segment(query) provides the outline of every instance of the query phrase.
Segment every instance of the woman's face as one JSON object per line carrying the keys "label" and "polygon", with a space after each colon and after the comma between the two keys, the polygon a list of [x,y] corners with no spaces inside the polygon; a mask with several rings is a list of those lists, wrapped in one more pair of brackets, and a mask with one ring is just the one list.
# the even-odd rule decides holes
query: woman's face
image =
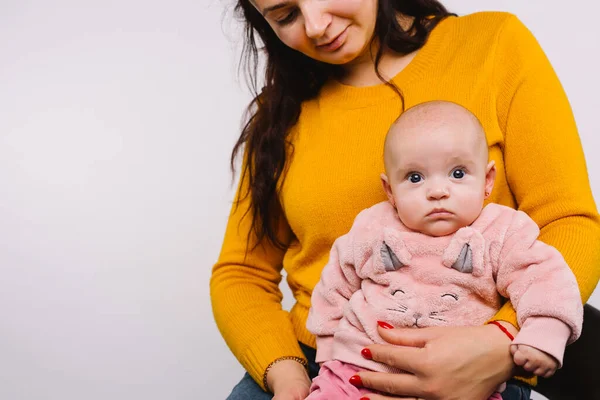
{"label": "woman's face", "polygon": [[373,35],[376,21],[378,0],[250,0],[267,21],[281,41],[288,46],[316,60],[327,63],[340,65],[350,63],[366,53]]}

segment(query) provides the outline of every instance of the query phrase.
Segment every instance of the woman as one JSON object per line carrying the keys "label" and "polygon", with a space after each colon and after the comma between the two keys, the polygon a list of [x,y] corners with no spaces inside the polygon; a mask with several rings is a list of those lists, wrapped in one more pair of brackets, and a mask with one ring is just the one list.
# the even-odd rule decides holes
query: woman
{"label": "woman", "polygon": [[[304,365],[314,357],[314,340],[305,327],[311,292],[326,261],[333,240],[347,231],[358,211],[385,199],[377,178],[383,170],[381,151],[386,129],[404,108],[429,100],[449,100],[469,108],[484,124],[490,153],[498,168],[497,185],[490,201],[526,211],[541,228],[540,239],[559,249],[575,273],[585,302],[599,279],[600,251],[600,219],[590,190],[584,158],[568,100],[550,64],[530,32],[515,17],[504,13],[480,13],[462,17],[453,16],[438,1],[346,0],[238,0],[238,8],[246,22],[246,49],[251,58],[257,53],[256,33],[264,45],[267,61],[264,87],[251,106],[251,117],[235,147],[233,157],[245,145],[243,172],[237,199],[231,213],[220,257],[213,270],[211,289],[215,319],[228,345],[249,374],[236,388],[229,399],[263,398],[302,399],[308,394],[309,378]],[[510,339],[495,325],[477,327],[379,331],[388,341],[405,347],[369,346],[374,359],[405,370],[411,374],[360,373],[360,384],[392,395],[425,398],[484,398],[515,372],[508,350]],[[281,310],[279,286],[282,267],[297,302],[289,313]],[[516,333],[516,316],[510,302],[494,318],[510,333]],[[528,389],[513,385],[503,398],[520,398]],[[319,367],[309,362],[311,376]],[[569,169],[561,166],[564,159],[569,159]]]}

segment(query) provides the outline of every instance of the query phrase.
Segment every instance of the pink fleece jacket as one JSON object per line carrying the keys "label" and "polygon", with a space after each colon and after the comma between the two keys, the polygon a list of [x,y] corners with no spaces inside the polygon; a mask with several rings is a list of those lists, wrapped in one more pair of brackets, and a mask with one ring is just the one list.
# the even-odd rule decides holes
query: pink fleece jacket
{"label": "pink fleece jacket", "polygon": [[317,336],[317,362],[338,360],[376,371],[399,372],[383,364],[364,359],[360,352],[362,348],[373,343],[385,343],[378,334],[376,320],[382,320],[399,327],[412,327],[481,325],[493,316],[507,298],[511,300],[517,312],[520,330],[513,343],[530,345],[555,357],[561,366],[565,347],[579,337],[582,328],[583,308],[575,277],[561,255],[556,249],[537,240],[539,228],[525,213],[495,204],[487,205],[473,224],[445,237],[432,237],[409,230],[403,225],[389,202],[382,202],[361,212],[356,218],[350,231],[336,240],[331,250],[329,260],[312,295],[312,305],[307,322],[308,329]]}

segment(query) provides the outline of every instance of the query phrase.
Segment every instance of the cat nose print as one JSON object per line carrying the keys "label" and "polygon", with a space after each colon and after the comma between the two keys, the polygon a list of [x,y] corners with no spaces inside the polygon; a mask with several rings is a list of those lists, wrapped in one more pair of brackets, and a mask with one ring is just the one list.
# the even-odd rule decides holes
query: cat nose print
{"label": "cat nose print", "polygon": [[422,314],[420,313],[415,313],[414,312],[413,317],[417,320],[422,317]]}

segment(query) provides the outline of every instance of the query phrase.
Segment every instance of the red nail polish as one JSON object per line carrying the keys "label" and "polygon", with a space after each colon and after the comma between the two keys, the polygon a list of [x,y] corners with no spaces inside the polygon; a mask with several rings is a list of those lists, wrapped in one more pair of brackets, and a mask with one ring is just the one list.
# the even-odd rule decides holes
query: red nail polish
{"label": "red nail polish", "polygon": [[358,400],[371,400],[367,397],[362,397]]}
{"label": "red nail polish", "polygon": [[356,375],[354,375],[349,379],[349,383],[356,387],[362,387],[363,385],[360,376]]}
{"label": "red nail polish", "polygon": [[367,348],[363,348],[365,349],[362,349],[361,353],[364,358],[370,360],[372,359],[372,355],[371,351]]}
{"label": "red nail polish", "polygon": [[381,321],[377,321],[378,325],[383,328],[386,329],[393,329],[395,328],[391,325],[385,322]]}

